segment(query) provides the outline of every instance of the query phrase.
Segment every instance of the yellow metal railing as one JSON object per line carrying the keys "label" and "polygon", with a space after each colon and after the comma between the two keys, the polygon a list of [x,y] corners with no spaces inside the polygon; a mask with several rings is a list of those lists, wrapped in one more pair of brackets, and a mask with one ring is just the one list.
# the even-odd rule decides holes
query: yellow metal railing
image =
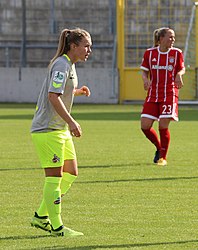
{"label": "yellow metal railing", "polygon": [[[166,1],[166,5],[160,0],[154,0],[136,1],[134,4],[134,0],[117,0],[117,25],[118,49],[117,58],[119,73],[120,98],[119,99],[121,104],[123,101],[144,100],[145,94],[142,84],[141,75],[139,68],[145,50],[153,45],[153,33],[154,29],[165,26],[174,29],[176,33],[176,39],[175,46],[183,50],[184,50],[185,42],[189,26],[189,22],[192,8],[194,1],[190,0],[182,1]],[[180,98],[184,100],[193,100],[197,98],[196,89],[196,81],[195,72],[198,67],[198,41],[198,20],[197,7],[193,27],[194,31],[190,41],[195,40],[193,44],[194,48],[191,49],[191,53],[196,54],[196,63],[192,61],[189,69],[188,67],[184,78],[185,82],[185,86],[180,94]]]}

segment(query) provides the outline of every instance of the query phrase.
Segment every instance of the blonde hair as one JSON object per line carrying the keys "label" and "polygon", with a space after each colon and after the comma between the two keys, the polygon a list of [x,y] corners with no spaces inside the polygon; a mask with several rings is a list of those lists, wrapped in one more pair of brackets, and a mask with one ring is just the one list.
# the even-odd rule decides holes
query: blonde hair
{"label": "blonde hair", "polygon": [[156,29],[155,31],[154,29],[153,36],[153,47],[157,47],[159,45],[158,36],[158,29]]}
{"label": "blonde hair", "polygon": [[67,53],[70,49],[70,45],[73,43],[77,45],[77,47],[82,40],[82,39],[86,37],[90,37],[90,34],[85,30],[78,28],[70,30],[68,29],[66,29],[62,30],[61,34],[60,34],[58,46],[55,56],[51,59],[49,66],[60,56]]}
{"label": "blonde hair", "polygon": [[160,38],[160,37],[164,37],[168,30],[169,30],[171,29],[167,27],[164,27],[154,30],[153,35],[153,47],[155,47],[159,46]]}

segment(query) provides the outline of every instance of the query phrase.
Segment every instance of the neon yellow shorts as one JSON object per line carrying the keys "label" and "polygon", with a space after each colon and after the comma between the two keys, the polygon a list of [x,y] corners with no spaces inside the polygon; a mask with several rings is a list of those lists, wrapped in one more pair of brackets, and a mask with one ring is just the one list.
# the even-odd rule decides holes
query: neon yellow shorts
{"label": "neon yellow shorts", "polygon": [[64,160],[71,160],[76,159],[76,155],[75,148],[73,142],[72,137],[69,130],[64,131],[56,130],[57,131],[48,132],[32,133],[32,139],[36,149],[42,168],[57,167],[63,166],[64,164]]}

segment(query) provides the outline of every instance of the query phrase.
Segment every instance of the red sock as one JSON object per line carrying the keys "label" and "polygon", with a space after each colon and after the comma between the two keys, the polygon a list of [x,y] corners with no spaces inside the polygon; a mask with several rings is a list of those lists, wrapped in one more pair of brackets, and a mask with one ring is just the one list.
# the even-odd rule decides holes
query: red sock
{"label": "red sock", "polygon": [[160,147],[160,142],[158,138],[158,136],[156,132],[153,128],[149,128],[151,129],[142,129],[143,132],[148,139],[155,145],[157,150],[160,150],[161,146]]}
{"label": "red sock", "polygon": [[170,141],[170,133],[168,129],[169,128],[164,128],[166,129],[159,129],[161,143],[160,158],[162,158],[166,159],[166,156],[167,154]]}

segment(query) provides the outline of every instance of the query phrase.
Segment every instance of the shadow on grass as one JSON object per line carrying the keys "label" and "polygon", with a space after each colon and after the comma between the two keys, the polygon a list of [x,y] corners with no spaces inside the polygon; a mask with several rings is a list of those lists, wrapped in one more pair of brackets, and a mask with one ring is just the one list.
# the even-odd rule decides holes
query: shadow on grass
{"label": "shadow on grass", "polygon": [[[79,169],[97,169],[97,168],[101,169],[104,168],[102,169],[111,168],[123,168],[123,166],[127,166],[131,167],[138,166],[143,166],[143,164],[137,163],[128,163],[130,164],[126,164],[122,165],[124,164],[107,165],[103,165],[89,166],[78,166]],[[0,172],[3,171],[23,171],[38,170],[42,170],[42,168],[40,167],[36,167],[34,168],[0,168]],[[149,164],[144,164],[144,166],[151,166],[154,164],[147,163]]]}
{"label": "shadow on grass", "polygon": [[[134,164],[131,163],[127,164],[123,164],[125,165],[121,164],[109,165],[105,165],[89,166],[78,166],[79,169],[95,169],[100,168],[98,169],[105,168],[123,168],[123,166],[142,166],[142,164],[137,164],[139,163]],[[42,168],[40,167],[37,167],[33,168],[0,168],[0,171],[23,171],[38,170],[42,170]],[[152,164],[148,164],[149,167]],[[144,165],[146,165],[145,163]]]}
{"label": "shadow on grass", "polygon": [[[75,247],[61,246],[63,247],[57,246],[53,246],[53,249],[59,250],[67,250],[65,249],[72,250],[86,250],[103,249],[117,249],[122,248],[120,249],[127,248],[125,249],[140,248],[152,246],[162,246],[177,245],[181,245],[191,243],[198,243],[198,240],[184,240],[186,241],[182,241],[164,242],[157,242],[151,243],[153,242],[147,243],[139,243],[131,244],[113,245],[97,245],[87,246]],[[42,249],[52,249],[51,247],[45,247]],[[36,248],[33,248],[29,250],[32,250]]]}
{"label": "shadow on grass", "polygon": [[[132,178],[126,179],[108,180],[104,180],[86,181],[79,181],[75,183],[77,184],[87,184],[106,183],[111,183],[130,182],[145,182],[150,181],[148,182],[157,181],[166,181],[185,180],[189,180],[198,179],[198,176],[178,176],[174,177],[166,177],[160,178],[162,177],[156,178]],[[15,169],[11,168],[3,169],[1,167],[0,171],[30,171],[35,170],[44,171],[40,168],[19,168]],[[83,167],[83,166],[80,168],[109,168],[122,167],[123,169],[123,165],[108,165],[106,166],[95,166]],[[135,164],[135,166],[140,165],[142,164]],[[130,163],[128,166],[132,166]],[[125,166],[127,166],[126,163]],[[149,166],[151,165],[149,164],[148,164]]]}
{"label": "shadow on grass", "polygon": [[[110,120],[114,121],[115,120],[134,121],[138,121],[140,120],[141,112],[136,112],[130,111],[132,112],[107,112],[103,113],[98,112],[94,113],[74,113],[73,116],[78,120]],[[194,109],[192,110],[180,110],[179,113],[179,119],[182,121],[198,121],[198,109]]]}
{"label": "shadow on grass", "polygon": [[41,168],[0,168],[0,172],[3,171],[25,171],[28,170],[26,171],[33,170],[41,170]]}
{"label": "shadow on grass", "polygon": [[[117,112],[109,112],[101,113],[99,112],[93,113],[87,112],[89,113],[73,113],[73,117],[77,120],[94,120],[92,121],[105,120],[110,121],[110,120],[114,121],[115,120],[122,120],[126,121],[129,120],[140,120],[140,113],[136,112],[125,112],[121,113]],[[13,114],[9,115],[2,115],[0,116],[0,120],[31,120],[33,117],[33,115],[27,114]]]}
{"label": "shadow on grass", "polygon": [[129,182],[146,182],[150,181],[148,182],[159,181],[167,181],[184,180],[189,180],[198,179],[198,176],[193,176],[195,177],[172,177],[156,178],[146,178],[128,179],[112,180],[106,180],[90,181],[79,181],[76,183],[81,184],[88,184],[105,183],[112,183]]}
{"label": "shadow on grass", "polygon": [[[94,112],[96,113],[90,112],[86,112],[88,113],[74,113],[72,114],[76,120],[85,120],[90,121],[88,120],[99,121],[139,121],[140,119],[140,112]],[[181,121],[198,121],[198,110],[194,109],[192,110],[180,110],[179,113],[179,117]],[[33,116],[33,114],[14,114],[10,115],[0,115],[0,120],[32,120]]]}
{"label": "shadow on grass", "polygon": [[31,120],[33,119],[33,115],[31,114],[32,115],[28,114],[12,114],[10,115],[0,115],[0,120]]}
{"label": "shadow on grass", "polygon": [[44,238],[49,237],[53,237],[50,235],[39,235],[35,236],[37,235],[33,236],[25,235],[23,236],[12,236],[4,237],[0,237],[0,243],[1,241],[12,240],[18,240],[31,239]]}
{"label": "shadow on grass", "polygon": [[[133,249],[131,248],[147,247],[152,246],[179,245],[191,243],[198,243],[198,240],[186,240],[182,241],[178,241],[164,242],[160,242],[138,243],[132,244],[112,245],[100,245],[82,246],[78,247],[58,246],[53,246],[53,249],[60,250],[68,249],[71,250],[85,250],[104,249],[111,249],[128,248]],[[16,236],[0,237],[0,241],[13,240],[23,240],[28,239],[32,240],[33,239],[44,238],[53,237],[50,235],[45,235],[33,236],[29,236],[25,235],[27,236]],[[52,249],[52,247],[42,247],[42,249]],[[37,249],[35,248],[27,248],[30,250]]]}

